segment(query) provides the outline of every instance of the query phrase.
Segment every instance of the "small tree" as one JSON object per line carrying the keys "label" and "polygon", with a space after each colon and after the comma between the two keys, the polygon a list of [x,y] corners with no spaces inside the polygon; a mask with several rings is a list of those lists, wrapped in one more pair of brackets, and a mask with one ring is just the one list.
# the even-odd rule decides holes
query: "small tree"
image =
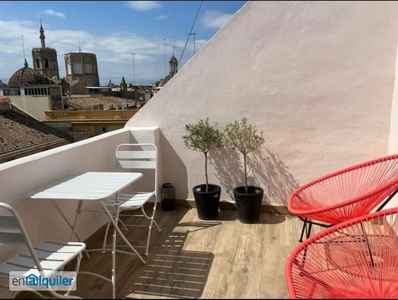
{"label": "small tree", "polygon": [[205,156],[205,168],[206,188],[206,192],[208,192],[208,181],[207,168],[208,154],[209,150],[217,148],[222,146],[223,137],[222,132],[214,127],[218,124],[215,122],[213,126],[209,122],[209,118],[206,118],[206,120],[199,120],[199,122],[194,124],[187,124],[185,127],[188,133],[182,137],[187,148],[193,150],[202,152]]}
{"label": "small tree", "polygon": [[248,194],[247,173],[247,155],[252,152],[259,150],[265,141],[263,135],[263,131],[257,133],[256,127],[248,123],[248,119],[245,117],[238,121],[234,121],[233,123],[227,124],[224,130],[224,142],[226,146],[234,150],[238,150],[243,156],[244,162],[244,179],[245,193]]}

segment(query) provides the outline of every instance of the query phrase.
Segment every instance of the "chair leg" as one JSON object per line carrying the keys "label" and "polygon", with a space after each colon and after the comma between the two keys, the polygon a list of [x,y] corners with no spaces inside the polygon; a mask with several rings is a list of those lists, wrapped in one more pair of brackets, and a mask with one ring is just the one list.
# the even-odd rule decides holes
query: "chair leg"
{"label": "chair leg", "polygon": [[160,228],[154,219],[155,211],[155,207],[154,209],[151,217],[148,216],[145,211],[143,207],[141,207],[141,210],[143,214],[146,218],[150,220],[150,222],[148,230],[148,234],[147,238],[145,254],[143,255],[148,256],[149,254],[149,247],[151,235],[152,228],[153,224],[155,224],[159,232],[161,232],[161,230]]}
{"label": "chair leg", "polygon": [[149,217],[146,213],[143,207],[141,207],[141,210],[145,217],[149,220],[153,221],[158,230],[158,232],[161,232],[161,230],[157,223],[154,219],[154,214],[153,212],[152,217]]}
{"label": "chair leg", "polygon": [[299,241],[300,243],[304,241],[303,240],[304,232],[306,235],[306,239],[309,238],[309,237],[311,233],[312,223],[310,222],[305,218],[301,220],[303,221],[303,227],[301,233]]}
{"label": "chair leg", "polygon": [[100,253],[104,254],[105,252],[106,244],[108,235],[111,222],[109,221],[108,220],[104,236],[103,243],[103,248],[102,246],[103,251]]}
{"label": "chair leg", "polygon": [[119,222],[123,227],[124,231],[128,231],[127,227],[126,226],[123,221],[119,218]]}

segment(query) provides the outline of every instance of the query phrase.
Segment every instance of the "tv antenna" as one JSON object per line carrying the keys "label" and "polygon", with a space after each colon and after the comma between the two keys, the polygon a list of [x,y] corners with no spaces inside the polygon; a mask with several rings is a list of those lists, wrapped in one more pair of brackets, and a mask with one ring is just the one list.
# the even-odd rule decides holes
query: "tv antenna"
{"label": "tv antenna", "polygon": [[24,41],[23,35],[20,37],[22,37],[22,41],[23,53],[24,60],[26,60],[25,54]]}
{"label": "tv antenna", "polygon": [[194,33],[192,33],[193,29],[197,19],[199,13],[202,5],[203,3],[203,1],[201,1],[195,17],[190,31],[188,34],[188,38],[187,39],[184,47],[180,57],[180,63],[182,60],[182,58],[185,51],[185,49],[187,45],[190,35],[194,35]]}
{"label": "tv antenna", "polygon": [[135,85],[135,53],[129,53],[133,55],[133,85]]}
{"label": "tv antenna", "polygon": [[167,66],[166,51],[166,39],[164,39],[164,44],[163,42],[164,48],[164,57],[165,73],[165,77],[166,75],[167,70]]}
{"label": "tv antenna", "polygon": [[195,39],[196,33],[194,32],[192,33],[188,33],[189,36],[193,35],[194,37],[194,55],[196,52],[196,37]]}

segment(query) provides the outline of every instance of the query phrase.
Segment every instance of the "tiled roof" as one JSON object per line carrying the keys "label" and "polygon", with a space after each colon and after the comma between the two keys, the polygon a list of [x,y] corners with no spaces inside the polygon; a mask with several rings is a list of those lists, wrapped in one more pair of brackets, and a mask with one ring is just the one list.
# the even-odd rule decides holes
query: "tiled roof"
{"label": "tiled roof", "polygon": [[[82,110],[90,110],[94,108],[94,106],[101,104],[107,109],[112,104],[114,108],[126,102],[126,100],[122,98],[111,96],[106,96],[104,97],[73,97],[68,99],[68,105],[77,109]],[[128,100],[129,103],[131,103],[131,100]]]}
{"label": "tiled roof", "polygon": [[56,129],[44,124],[28,115],[9,103],[0,103],[0,162],[2,162],[33,153],[53,148],[73,141],[73,139],[68,135],[59,131]]}
{"label": "tiled roof", "polygon": [[25,60],[25,66],[14,73],[9,80],[8,85],[8,86],[13,87],[17,87],[25,85],[32,85],[49,84],[50,82],[49,80],[42,75],[37,71],[31,68],[29,68],[26,59]]}

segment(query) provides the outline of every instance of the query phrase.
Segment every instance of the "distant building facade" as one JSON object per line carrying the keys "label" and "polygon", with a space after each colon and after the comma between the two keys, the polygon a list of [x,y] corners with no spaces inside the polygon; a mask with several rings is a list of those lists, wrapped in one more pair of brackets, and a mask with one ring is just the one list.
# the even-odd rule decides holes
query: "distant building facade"
{"label": "distant building facade", "polygon": [[32,48],[32,58],[34,70],[38,71],[42,75],[46,78],[51,80],[55,78],[55,79],[59,80],[59,71],[57,57],[57,53],[56,49],[52,48],[46,47],[45,40],[44,30],[41,24],[40,26],[40,31],[41,48]]}
{"label": "distant building facade", "polygon": [[16,71],[9,80],[8,85],[2,84],[0,86],[0,97],[6,96],[15,106],[30,114],[38,120],[45,120],[44,110],[56,110],[63,109],[65,105],[63,98],[62,99],[63,91],[62,84],[55,84],[37,71],[29,67],[25,58],[24,67]]}
{"label": "distant building facade", "polygon": [[65,62],[66,76],[66,80],[69,84],[69,94],[89,94],[89,90],[85,87],[100,87],[97,60],[96,55],[92,53],[76,52],[78,53],[68,53],[64,55]]}
{"label": "distant building facade", "polygon": [[155,83],[153,89],[154,93],[158,92],[178,71],[178,61],[174,55],[175,54],[173,54],[169,61],[169,74],[159,81]]}

